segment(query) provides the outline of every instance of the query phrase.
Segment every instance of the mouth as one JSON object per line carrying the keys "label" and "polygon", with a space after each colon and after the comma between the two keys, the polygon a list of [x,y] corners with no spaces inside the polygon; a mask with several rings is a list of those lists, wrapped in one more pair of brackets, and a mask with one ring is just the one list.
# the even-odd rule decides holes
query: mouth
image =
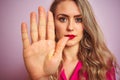
{"label": "mouth", "polygon": [[67,38],[68,36],[70,40],[75,38],[76,36],[72,34],[68,35],[65,35]]}

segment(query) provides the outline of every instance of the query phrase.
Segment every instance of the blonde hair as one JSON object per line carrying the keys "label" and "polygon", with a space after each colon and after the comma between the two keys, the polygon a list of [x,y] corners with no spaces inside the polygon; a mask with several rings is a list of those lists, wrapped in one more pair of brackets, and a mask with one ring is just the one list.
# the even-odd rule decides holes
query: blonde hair
{"label": "blonde hair", "polygon": [[[79,73],[80,73],[79,76],[80,74],[80,79],[84,78],[84,74],[86,71],[88,75],[88,79],[91,80],[106,80],[106,72],[113,69],[111,68],[114,68],[115,70],[117,65],[115,57],[113,55],[107,47],[104,40],[102,31],[101,30],[94,16],[91,5],[90,4],[88,1],[89,0],[73,0],[76,4],[80,10],[82,15],[82,20],[85,27],[84,26],[84,31],[83,35],[84,33],[82,40],[80,42],[80,53],[79,51],[78,56],[79,60],[83,63],[83,66]],[[51,6],[49,10],[53,12],[53,15],[55,15],[55,13],[57,6],[60,2],[64,1],[66,0],[54,0],[54,1]]]}

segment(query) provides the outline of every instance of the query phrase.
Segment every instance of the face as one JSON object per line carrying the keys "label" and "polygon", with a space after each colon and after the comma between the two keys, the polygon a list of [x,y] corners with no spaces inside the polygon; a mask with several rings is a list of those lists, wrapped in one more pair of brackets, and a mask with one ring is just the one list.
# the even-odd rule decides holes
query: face
{"label": "face", "polygon": [[67,1],[62,1],[62,2],[58,4],[55,12],[55,24],[56,32],[56,36],[58,40],[65,36],[65,37],[69,37],[69,39],[66,45],[68,46],[72,46],[78,44],[79,44],[80,41],[83,35],[83,30],[82,17],[80,12],[77,6],[74,1],[70,0],[65,0]]}

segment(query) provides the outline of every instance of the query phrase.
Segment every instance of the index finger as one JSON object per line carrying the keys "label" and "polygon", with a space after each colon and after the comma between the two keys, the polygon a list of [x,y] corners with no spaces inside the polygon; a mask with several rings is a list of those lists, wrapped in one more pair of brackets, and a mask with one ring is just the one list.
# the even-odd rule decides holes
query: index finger
{"label": "index finger", "polygon": [[55,31],[54,22],[53,15],[51,11],[48,11],[48,17],[47,30],[47,39],[54,40],[55,40]]}

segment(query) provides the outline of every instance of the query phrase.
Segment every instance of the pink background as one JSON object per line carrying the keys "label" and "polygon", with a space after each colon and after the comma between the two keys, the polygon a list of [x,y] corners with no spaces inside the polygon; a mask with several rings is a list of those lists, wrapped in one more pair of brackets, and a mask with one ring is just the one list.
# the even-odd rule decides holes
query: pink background
{"label": "pink background", "polygon": [[[29,25],[29,15],[31,11],[37,11],[38,6],[42,5],[43,6],[48,10],[52,0],[0,0],[0,80],[23,80],[27,79],[27,75],[28,77],[24,64],[22,55],[22,51],[21,32],[21,28],[20,26],[22,21],[24,21],[28,23]],[[119,43],[120,39],[120,0],[89,0],[93,7],[94,13],[95,11],[96,18],[100,25],[105,36],[106,42],[110,50],[113,52],[117,59],[119,64],[120,64],[120,56],[119,51],[120,53],[120,46],[119,48],[120,42]]]}

